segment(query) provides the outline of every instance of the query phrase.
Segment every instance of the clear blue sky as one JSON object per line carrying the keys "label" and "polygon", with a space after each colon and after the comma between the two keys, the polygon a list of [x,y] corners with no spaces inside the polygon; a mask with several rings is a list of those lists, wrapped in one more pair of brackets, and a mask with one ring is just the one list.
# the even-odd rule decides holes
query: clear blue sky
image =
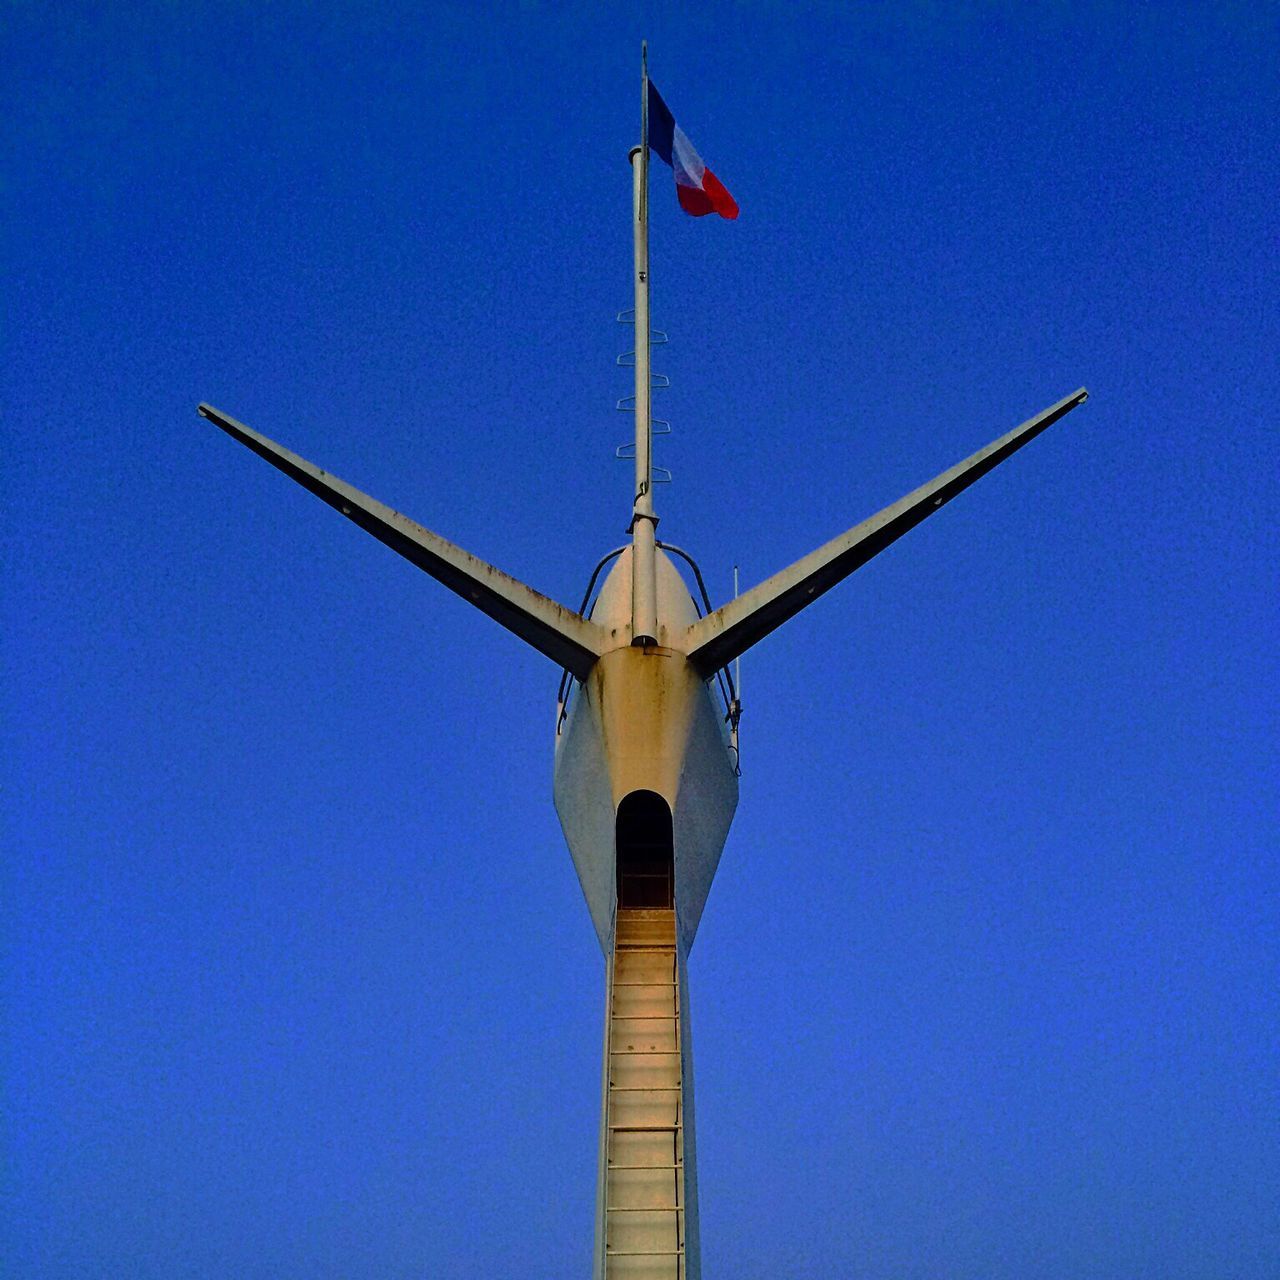
{"label": "clear blue sky", "polygon": [[556,6],[4,6],[0,79],[5,138],[3,378],[6,1190],[0,1251],[21,1280],[338,1280],[587,1275],[592,1237],[603,963],[549,798],[555,669],[198,418],[208,400],[564,602],[576,604],[595,559],[622,540],[629,500],[616,311],[630,305],[629,147],[638,134],[640,38],[675,115],[743,208],[736,224],[681,215],[666,171],[654,172],[653,321],[667,331],[662,535],[694,552],[722,600],[736,560],[750,585],[1084,383],[1091,401],[746,658],[742,801],[691,962],[705,1273],[710,1277],[1007,1280],[1263,1280],[1280,1256],[1274,600],[1280,55],[1275,5]]}

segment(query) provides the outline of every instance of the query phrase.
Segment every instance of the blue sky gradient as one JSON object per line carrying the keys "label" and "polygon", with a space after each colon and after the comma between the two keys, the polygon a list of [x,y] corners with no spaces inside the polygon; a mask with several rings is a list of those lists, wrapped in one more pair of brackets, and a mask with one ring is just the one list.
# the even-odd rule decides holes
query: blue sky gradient
{"label": "blue sky gradient", "polygon": [[745,658],[742,801],[691,961],[704,1266],[707,1276],[997,1280],[1262,1280],[1278,1258],[1275,530],[1280,42],[1274,5],[385,5],[367,9],[189,4],[4,6],[0,116],[6,123],[4,389],[5,1181],[0,1251],[21,1280],[333,1280],[587,1275],[591,1255],[603,966],[549,797],[556,670],[197,417],[203,398],[571,606],[598,556],[623,541],[631,494],[616,354],[629,346],[630,148],[638,135],[640,38],[675,117],[743,209],[736,224],[681,215],[666,170],[654,169],[651,258],[663,391],[661,534],[698,557],[717,600],[770,574],[1084,383],[1092,400]]}

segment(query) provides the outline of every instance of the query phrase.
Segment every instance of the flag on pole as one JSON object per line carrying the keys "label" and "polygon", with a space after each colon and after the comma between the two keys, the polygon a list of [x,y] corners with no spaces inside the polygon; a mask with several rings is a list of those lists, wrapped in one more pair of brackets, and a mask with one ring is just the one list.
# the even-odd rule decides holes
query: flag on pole
{"label": "flag on pole", "polygon": [[702,216],[714,212],[727,219],[735,219],[739,212],[738,205],[713,172],[706,167],[687,137],[676,123],[672,114],[650,79],[648,85],[648,143],[651,151],[674,169],[679,204],[691,216]]}

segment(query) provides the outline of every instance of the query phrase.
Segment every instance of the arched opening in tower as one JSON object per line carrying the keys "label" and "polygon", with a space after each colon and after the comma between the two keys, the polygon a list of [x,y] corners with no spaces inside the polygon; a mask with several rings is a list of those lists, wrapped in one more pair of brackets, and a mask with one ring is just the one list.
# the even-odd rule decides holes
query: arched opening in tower
{"label": "arched opening in tower", "polygon": [[616,819],[616,882],[618,908],[669,909],[674,907],[674,856],[672,814],[666,801],[656,793],[642,790],[627,794],[620,803]]}

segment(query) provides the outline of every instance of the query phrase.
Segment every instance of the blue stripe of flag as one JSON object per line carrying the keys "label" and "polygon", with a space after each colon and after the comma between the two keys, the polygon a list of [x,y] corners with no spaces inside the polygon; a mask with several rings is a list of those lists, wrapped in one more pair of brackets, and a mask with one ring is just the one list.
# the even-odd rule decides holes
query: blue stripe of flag
{"label": "blue stripe of flag", "polygon": [[650,79],[648,83],[648,142],[650,147],[664,162],[673,167],[673,150],[675,123],[673,115]]}

